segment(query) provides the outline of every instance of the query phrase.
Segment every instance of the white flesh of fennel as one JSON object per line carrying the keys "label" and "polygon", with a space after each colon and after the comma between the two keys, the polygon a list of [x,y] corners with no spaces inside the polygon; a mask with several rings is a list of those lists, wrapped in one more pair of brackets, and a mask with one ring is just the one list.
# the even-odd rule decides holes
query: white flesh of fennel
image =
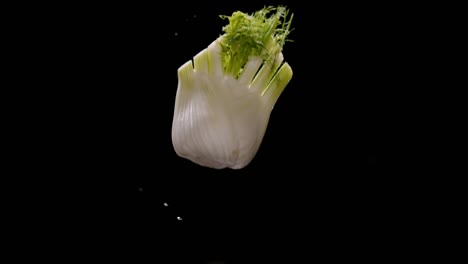
{"label": "white flesh of fennel", "polygon": [[179,81],[176,96],[172,130],[172,140],[175,151],[178,155],[202,166],[219,169],[225,168],[240,169],[249,164],[255,156],[263,139],[269,120],[271,112],[278,98],[292,77],[292,69],[287,63],[283,63],[283,55],[280,51],[272,63],[266,63],[261,57],[252,57],[244,67],[240,76],[236,78],[223,72],[221,53],[221,36],[205,49],[195,56],[193,61],[187,62],[178,69],[178,77]]}

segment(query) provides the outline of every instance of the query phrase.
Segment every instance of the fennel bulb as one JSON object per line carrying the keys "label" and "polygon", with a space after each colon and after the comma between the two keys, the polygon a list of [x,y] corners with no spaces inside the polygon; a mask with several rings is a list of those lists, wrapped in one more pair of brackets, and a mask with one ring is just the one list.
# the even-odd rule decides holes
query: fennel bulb
{"label": "fennel bulb", "polygon": [[250,163],[255,156],[263,139],[273,107],[284,89],[292,77],[292,69],[283,59],[282,48],[287,38],[292,17],[287,21],[288,10],[284,7],[267,7],[250,15],[237,11],[230,16],[220,16],[229,20],[229,24],[223,28],[224,33],[194,57],[193,61],[188,61],[178,69],[178,86],[176,95],[172,129],[172,139],[174,150],[178,155],[202,166],[218,169],[226,168],[241,169]]}

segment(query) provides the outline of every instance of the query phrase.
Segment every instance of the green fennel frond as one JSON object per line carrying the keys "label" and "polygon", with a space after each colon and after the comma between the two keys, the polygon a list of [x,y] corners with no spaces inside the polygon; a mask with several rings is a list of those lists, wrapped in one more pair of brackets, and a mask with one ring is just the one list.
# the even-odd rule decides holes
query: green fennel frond
{"label": "green fennel frond", "polygon": [[293,13],[287,21],[289,12],[286,7],[280,6],[276,8],[270,6],[264,8],[249,15],[240,11],[236,11],[230,16],[221,15],[220,18],[229,20],[229,24],[223,27],[224,35],[222,43],[222,56],[224,72],[237,78],[240,74],[244,66],[252,56],[259,56],[263,58],[265,62],[272,63],[277,54],[281,52],[286,41],[289,41],[288,36],[291,31],[290,26],[292,21]]}

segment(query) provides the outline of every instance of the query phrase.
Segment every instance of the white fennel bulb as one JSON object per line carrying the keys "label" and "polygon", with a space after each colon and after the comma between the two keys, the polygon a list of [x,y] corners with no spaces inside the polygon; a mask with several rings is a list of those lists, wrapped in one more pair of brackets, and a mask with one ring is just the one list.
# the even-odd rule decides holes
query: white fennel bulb
{"label": "white fennel bulb", "polygon": [[229,16],[229,24],[223,28],[225,33],[194,57],[193,61],[189,61],[178,69],[178,85],[175,102],[172,131],[172,142],[177,155],[203,166],[218,169],[227,168],[240,169],[248,165],[255,156],[262,142],[270,117],[271,111],[282,92],[292,77],[292,69],[283,59],[282,48],[287,37],[292,16],[286,21],[288,10],[284,7],[268,7],[249,15],[238,11]]}

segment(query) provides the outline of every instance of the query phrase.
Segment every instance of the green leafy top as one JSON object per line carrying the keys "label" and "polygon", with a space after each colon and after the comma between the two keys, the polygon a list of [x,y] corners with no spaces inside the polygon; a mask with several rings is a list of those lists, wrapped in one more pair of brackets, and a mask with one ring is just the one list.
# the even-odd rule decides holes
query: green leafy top
{"label": "green leafy top", "polygon": [[261,56],[265,61],[270,63],[282,49],[285,42],[290,40],[286,38],[290,32],[290,25],[293,17],[293,13],[290,17],[288,22],[286,19],[289,11],[286,7],[280,6],[276,8],[269,6],[262,9],[250,15],[237,11],[230,16],[221,15],[221,19],[229,19],[229,24],[223,27],[224,35],[221,39],[223,66],[225,74],[232,74],[235,78],[239,77],[243,67],[247,63],[251,56]]}

